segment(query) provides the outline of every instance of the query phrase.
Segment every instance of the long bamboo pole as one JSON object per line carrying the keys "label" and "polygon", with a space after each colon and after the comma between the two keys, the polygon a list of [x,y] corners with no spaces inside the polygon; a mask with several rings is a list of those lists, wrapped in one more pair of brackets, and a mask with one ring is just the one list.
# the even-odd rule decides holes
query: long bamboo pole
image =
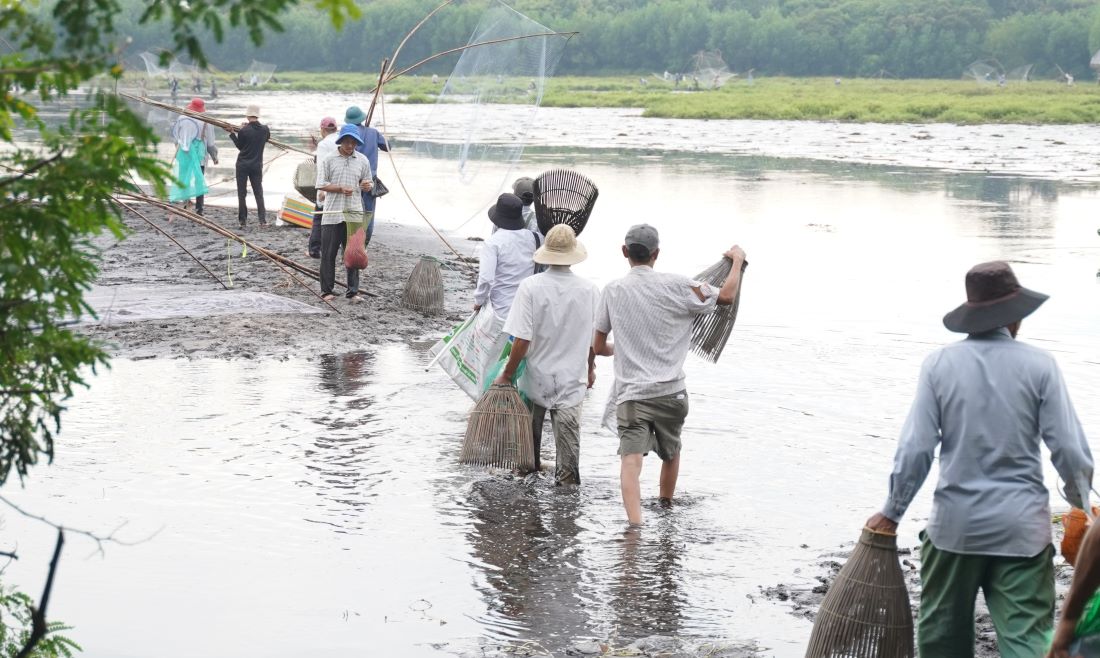
{"label": "long bamboo pole", "polygon": [[140,211],[130,205],[124,203],[112,197],[108,199],[118,207],[132,212],[144,221],[155,230],[163,235],[173,242],[189,256],[219,283],[224,289],[229,290],[228,286],[194,254]]}
{"label": "long bamboo pole", "polygon": [[385,58],[382,63],[378,83],[375,89],[366,117],[365,125],[370,127],[373,115],[379,96],[383,93],[384,80],[387,73],[387,67],[391,59]]}
{"label": "long bamboo pole", "polygon": [[[118,95],[124,98],[145,104],[199,120],[221,128],[229,132],[237,132],[240,127],[226,121],[214,118],[206,114],[193,111],[166,103],[120,91]],[[312,151],[275,140],[269,137],[268,141],[272,146],[287,151],[294,151],[311,157],[315,155]]]}

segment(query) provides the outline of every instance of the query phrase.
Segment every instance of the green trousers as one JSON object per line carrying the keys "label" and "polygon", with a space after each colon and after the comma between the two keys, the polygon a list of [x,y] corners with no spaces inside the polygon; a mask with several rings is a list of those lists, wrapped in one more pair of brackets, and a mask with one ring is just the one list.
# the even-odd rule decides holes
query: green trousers
{"label": "green trousers", "polygon": [[1049,546],[1036,556],[1028,558],[959,554],[937,549],[922,530],[921,565],[922,592],[918,625],[919,656],[930,658],[973,658],[975,638],[975,601],[979,589],[983,592],[996,632],[1001,658],[1038,658],[1045,655],[1051,640],[1055,602],[1053,546]]}

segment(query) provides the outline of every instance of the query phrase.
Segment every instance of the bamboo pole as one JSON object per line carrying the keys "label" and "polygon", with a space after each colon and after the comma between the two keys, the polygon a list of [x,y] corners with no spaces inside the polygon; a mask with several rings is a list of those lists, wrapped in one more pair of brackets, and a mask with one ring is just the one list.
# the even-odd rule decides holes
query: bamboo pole
{"label": "bamboo pole", "polygon": [[366,117],[365,125],[370,126],[372,121],[373,113],[379,97],[383,92],[384,79],[387,73],[387,66],[391,60],[388,58],[383,60],[378,83],[375,89]]}
{"label": "bamboo pole", "polygon": [[[210,116],[208,114],[196,112],[144,97],[137,96],[126,92],[118,92],[118,95],[124,98],[145,104],[199,120],[221,128],[229,132],[239,132],[239,126],[230,123]],[[311,151],[275,140],[269,137],[268,141],[272,146],[287,151],[294,151],[311,157],[315,154]]]}

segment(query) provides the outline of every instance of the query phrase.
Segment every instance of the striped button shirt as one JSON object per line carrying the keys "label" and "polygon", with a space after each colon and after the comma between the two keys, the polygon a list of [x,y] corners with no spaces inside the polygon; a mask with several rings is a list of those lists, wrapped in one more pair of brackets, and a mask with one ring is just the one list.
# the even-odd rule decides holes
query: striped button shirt
{"label": "striped button shirt", "polygon": [[[610,283],[604,288],[595,329],[605,334],[614,334],[614,368],[618,393],[617,402],[649,399],[678,392],[685,389],[683,366],[689,349],[693,321],[696,316],[713,312],[717,301],[717,291],[710,286],[676,274],[656,272],[650,266],[633,266],[628,275]],[[701,301],[692,287],[699,287],[705,297]]]}
{"label": "striped button shirt", "polygon": [[[349,195],[336,192],[326,192],[322,220],[323,225],[337,224],[344,221],[363,222],[363,206],[359,187],[362,180],[372,180],[370,164],[366,157],[354,150],[351,156],[344,156],[338,153],[326,159],[323,164],[323,173],[319,176],[322,186],[333,185],[352,188],[356,191]],[[352,215],[345,219],[345,214]]]}

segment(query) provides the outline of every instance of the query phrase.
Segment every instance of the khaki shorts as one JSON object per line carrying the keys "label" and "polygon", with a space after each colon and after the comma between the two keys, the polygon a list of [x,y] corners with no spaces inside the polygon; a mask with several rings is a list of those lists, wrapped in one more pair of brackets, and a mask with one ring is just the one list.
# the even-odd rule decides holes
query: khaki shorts
{"label": "khaki shorts", "polygon": [[673,460],[679,454],[681,447],[680,434],[689,409],[689,403],[687,391],[680,392],[651,399],[626,401],[617,406],[617,423],[620,440],[619,455],[644,454],[654,450],[663,461]]}

